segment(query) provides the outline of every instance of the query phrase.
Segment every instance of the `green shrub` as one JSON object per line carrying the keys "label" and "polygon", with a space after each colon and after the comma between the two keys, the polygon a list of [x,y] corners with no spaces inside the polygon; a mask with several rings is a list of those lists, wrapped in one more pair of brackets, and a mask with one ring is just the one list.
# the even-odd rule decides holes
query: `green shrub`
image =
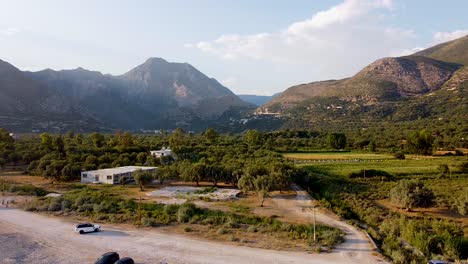
{"label": "green shrub", "polygon": [[47,191],[41,188],[37,187],[33,185],[28,184],[24,185],[15,185],[17,184],[9,186],[9,192],[16,193],[17,193],[20,195],[33,195],[41,197],[47,195],[48,193]]}
{"label": "green shrub", "polygon": [[217,189],[216,187],[212,186],[211,187],[207,187],[200,190],[197,190],[193,193],[196,194],[206,194],[215,192]]}
{"label": "green shrub", "polygon": [[36,206],[32,204],[29,204],[25,206],[24,209],[26,211],[28,211],[32,212],[37,210]]}
{"label": "green shrub", "polygon": [[468,173],[468,162],[466,161],[465,161],[461,163],[457,166],[460,173]]}
{"label": "green shrub", "polygon": [[56,211],[60,211],[62,207],[62,199],[60,198],[55,198],[51,199],[47,210],[50,211],[54,212]]}
{"label": "green shrub", "polygon": [[224,228],[220,228],[217,230],[217,234],[220,235],[227,234],[228,232],[228,230]]}
{"label": "green shrub", "polygon": [[143,226],[150,227],[154,227],[158,226],[158,224],[156,220],[152,218],[148,218],[144,217],[141,222]]}
{"label": "green shrub", "polygon": [[451,258],[459,260],[468,258],[468,238],[462,237],[449,237],[445,243],[445,248],[444,248],[448,256]]}
{"label": "green shrub", "polygon": [[171,222],[171,218],[165,211],[161,211],[161,212],[156,213],[154,217],[157,222],[161,224],[167,225],[168,224]]}
{"label": "green shrub", "polygon": [[179,205],[175,204],[166,204],[164,207],[164,211],[169,215],[175,215],[177,212],[179,208]]}
{"label": "green shrub", "polygon": [[390,197],[393,203],[402,207],[410,209],[413,207],[427,207],[433,204],[434,196],[433,192],[429,189],[425,187],[421,181],[409,180],[400,180],[397,184],[390,192]]}
{"label": "green shrub", "polygon": [[248,227],[247,230],[249,232],[253,232],[254,233],[258,232],[258,228],[255,226],[252,225]]}
{"label": "green shrub", "polygon": [[105,214],[100,214],[96,216],[96,221],[103,221],[108,219],[108,216]]}
{"label": "green shrub", "polygon": [[394,157],[395,159],[404,160],[405,158],[405,154],[402,152],[396,152],[395,154],[394,152]]}
{"label": "green shrub", "polygon": [[72,203],[71,202],[67,200],[63,200],[61,203],[61,210],[63,211],[67,209],[70,209],[72,205]]}
{"label": "green shrub", "polygon": [[236,219],[233,217],[228,217],[224,225],[225,227],[232,228],[239,228],[240,226]]}
{"label": "green shrub", "polygon": [[381,170],[369,169],[368,170],[364,169],[365,170],[361,170],[358,172],[353,172],[349,174],[349,177],[352,178],[373,178],[378,177],[388,179],[390,179],[394,177],[389,173]]}
{"label": "green shrub", "polygon": [[195,205],[191,203],[185,203],[181,205],[180,206],[177,211],[177,222],[181,223],[185,223],[188,222],[195,213],[196,209]]}
{"label": "green shrub", "polygon": [[338,230],[323,230],[323,231],[319,233],[319,236],[320,242],[327,246],[331,247],[336,244],[339,243],[343,242],[343,240],[344,240],[340,231]]}

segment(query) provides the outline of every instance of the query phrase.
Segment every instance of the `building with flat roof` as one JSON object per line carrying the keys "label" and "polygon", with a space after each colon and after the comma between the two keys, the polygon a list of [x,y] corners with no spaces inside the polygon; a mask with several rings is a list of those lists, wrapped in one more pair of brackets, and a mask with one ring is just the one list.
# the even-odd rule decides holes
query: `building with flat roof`
{"label": "building with flat roof", "polygon": [[133,180],[133,172],[140,170],[149,171],[153,172],[158,168],[156,167],[132,166],[125,166],[121,167],[102,169],[97,170],[85,171],[81,172],[81,183],[96,183],[115,184],[119,184],[122,177],[125,177],[125,181],[129,181]]}
{"label": "building with flat roof", "polygon": [[159,158],[163,156],[173,156],[173,152],[172,151],[169,147],[167,148],[164,147],[160,150],[156,150],[150,151],[151,155],[152,155]]}

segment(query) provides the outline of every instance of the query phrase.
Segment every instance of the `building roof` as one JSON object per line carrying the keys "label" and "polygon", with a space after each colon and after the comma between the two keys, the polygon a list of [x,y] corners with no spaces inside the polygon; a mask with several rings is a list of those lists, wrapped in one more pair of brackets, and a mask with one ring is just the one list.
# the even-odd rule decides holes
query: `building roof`
{"label": "building roof", "polygon": [[165,152],[163,153],[168,152],[172,152],[171,148],[169,146],[168,148],[162,147],[162,149],[160,150],[153,150],[149,152],[156,152],[161,153]]}
{"label": "building roof", "polygon": [[124,173],[133,172],[137,170],[145,170],[156,169],[157,167],[136,166],[135,166],[126,166],[122,167],[119,167],[103,169],[87,171],[83,171],[83,173],[93,173],[112,174],[119,174]]}

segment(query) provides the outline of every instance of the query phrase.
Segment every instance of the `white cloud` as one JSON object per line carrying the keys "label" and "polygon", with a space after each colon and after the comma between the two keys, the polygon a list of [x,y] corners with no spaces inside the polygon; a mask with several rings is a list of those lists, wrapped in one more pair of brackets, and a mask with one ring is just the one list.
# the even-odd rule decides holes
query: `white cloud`
{"label": "white cloud", "polygon": [[192,45],[201,51],[226,60],[248,60],[278,63],[283,67],[301,67],[310,69],[310,81],[316,79],[337,78],[349,76],[373,60],[398,53],[412,45],[409,44],[415,35],[413,31],[381,25],[386,16],[393,11],[392,0],[346,0],[340,4],[316,13],[309,19],[293,23],[282,30],[248,35],[230,34],[222,35],[211,41],[202,41]]}
{"label": "white cloud", "polygon": [[437,44],[453,40],[459,38],[460,38],[468,34],[468,30],[454,30],[456,31],[448,32],[437,32],[433,34],[433,43],[436,44]]}
{"label": "white cloud", "polygon": [[425,49],[424,47],[416,47],[414,48],[408,49],[404,49],[404,50],[398,53],[393,54],[392,56],[405,56],[410,55]]}
{"label": "white cloud", "polygon": [[0,34],[8,36],[11,36],[21,32],[21,30],[17,28],[10,27],[8,28],[0,29]]}
{"label": "white cloud", "polygon": [[229,88],[237,84],[238,81],[237,78],[233,77],[229,77],[227,78],[222,80],[221,83],[225,86]]}
{"label": "white cloud", "polygon": [[342,3],[327,10],[318,12],[310,19],[292,24],[288,29],[288,32],[295,34],[303,34],[310,30],[319,29],[338,24],[343,24],[358,19],[372,10],[383,8],[390,9],[393,3],[389,0],[385,1],[376,0],[378,1],[354,0],[347,0]]}

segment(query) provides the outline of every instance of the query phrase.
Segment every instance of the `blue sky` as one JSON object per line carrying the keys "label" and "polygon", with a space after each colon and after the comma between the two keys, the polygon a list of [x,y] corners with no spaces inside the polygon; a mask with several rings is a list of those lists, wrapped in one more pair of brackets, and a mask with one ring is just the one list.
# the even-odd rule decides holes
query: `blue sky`
{"label": "blue sky", "polygon": [[325,1],[299,0],[194,0],[140,1],[108,0],[98,1],[90,0],[70,1],[48,0],[0,0],[0,59],[7,61],[23,70],[60,69],[70,69],[80,67],[112,74],[121,74],[142,63],[149,57],[161,57],[174,62],[188,62],[209,76],[217,79],[236,93],[269,95],[283,90],[293,85],[307,82],[351,76],[366,65],[381,57],[404,55],[435,44],[468,34],[468,20],[466,16],[468,1],[464,0],[443,1],[359,0]]}

